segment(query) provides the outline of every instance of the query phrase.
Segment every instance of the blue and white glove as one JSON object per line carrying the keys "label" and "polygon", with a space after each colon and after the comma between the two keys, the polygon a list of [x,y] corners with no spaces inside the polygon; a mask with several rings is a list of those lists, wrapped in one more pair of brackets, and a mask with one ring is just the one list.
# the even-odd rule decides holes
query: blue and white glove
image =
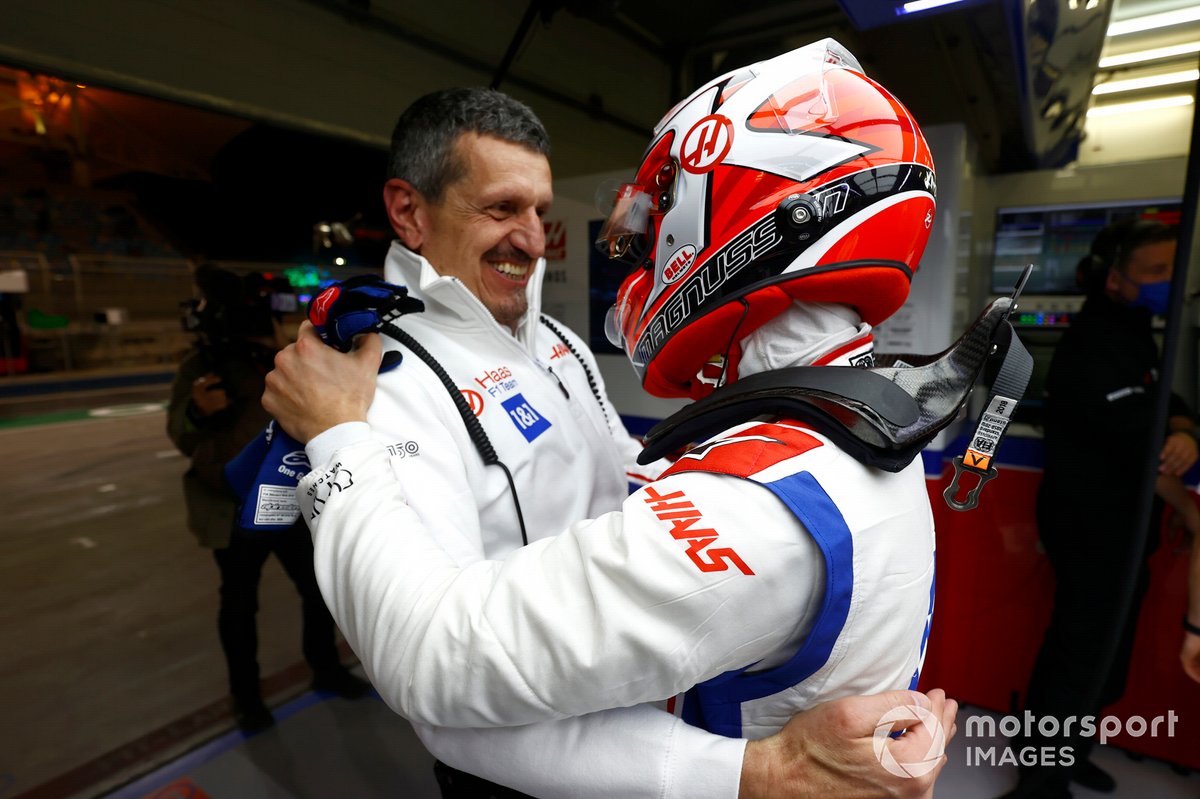
{"label": "blue and white glove", "polygon": [[[272,423],[224,467],[225,479],[240,500],[234,525],[241,529],[256,531],[286,530],[299,519],[300,509],[294,493],[298,483],[311,469],[304,446]],[[319,337],[327,344],[343,352],[350,351],[356,336],[370,332],[378,332],[384,325],[407,313],[422,312],[425,305],[419,300],[409,296],[406,287],[388,283],[375,276],[358,276],[326,287],[309,305],[308,317]],[[398,350],[384,353],[379,372],[383,373],[400,365],[403,356]]]}
{"label": "blue and white glove", "polygon": [[[377,277],[368,275],[354,277],[327,287],[309,304],[308,317],[318,335],[324,342],[343,352],[351,350],[355,336],[369,332],[378,332],[384,324],[405,314],[424,311],[424,303],[409,295],[406,287],[388,283]],[[382,371],[393,367],[386,365]]]}

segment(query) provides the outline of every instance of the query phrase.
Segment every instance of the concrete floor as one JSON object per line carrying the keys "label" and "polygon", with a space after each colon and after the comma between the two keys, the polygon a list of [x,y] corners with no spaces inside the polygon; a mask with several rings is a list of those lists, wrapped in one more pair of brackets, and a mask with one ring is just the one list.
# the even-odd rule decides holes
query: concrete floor
{"label": "concrete floor", "polygon": [[[199,548],[184,526],[180,478],[187,465],[164,434],[165,415],[159,406],[143,402],[77,421],[0,429],[0,449],[8,466],[0,515],[0,674],[0,796],[15,796],[85,764],[93,765],[119,747],[177,723],[182,716],[217,705],[216,721],[228,688],[215,627],[218,573],[209,551]],[[287,673],[299,660],[299,604],[289,580],[272,558],[265,568],[260,599],[260,660],[263,676]],[[286,685],[275,679],[276,693],[296,692],[308,683],[302,670]],[[116,761],[99,771],[121,772],[125,764]]]}
{"label": "concrete floor", "polygon": [[[431,774],[432,758],[423,750],[407,723],[393,714],[376,698],[353,703],[334,699],[318,702],[302,697],[282,707],[278,726],[247,741],[235,732],[150,775],[108,795],[104,799],[179,799],[186,796],[214,799],[320,799],[324,797],[398,797],[405,799],[437,799],[440,795]],[[1200,796],[1200,775],[1180,775],[1163,763],[1133,760],[1120,750],[1102,745],[1095,750],[1094,761],[1117,779],[1116,791],[1105,795],[1076,786],[1071,790],[1075,799],[1189,799]],[[980,766],[971,763],[970,747],[1006,747],[1007,741],[1001,737],[967,740],[963,734],[969,715],[998,715],[977,708],[962,707],[958,719],[959,734],[947,751],[949,759],[934,792],[939,799],[993,799],[1011,790],[1018,778],[1015,766]]]}

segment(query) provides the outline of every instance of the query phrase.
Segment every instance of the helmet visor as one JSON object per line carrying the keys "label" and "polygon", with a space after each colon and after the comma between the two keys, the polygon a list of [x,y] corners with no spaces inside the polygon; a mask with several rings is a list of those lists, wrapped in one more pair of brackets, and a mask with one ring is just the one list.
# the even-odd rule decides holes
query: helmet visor
{"label": "helmet visor", "polygon": [[608,310],[605,318],[604,329],[605,335],[608,341],[617,348],[624,349],[624,334],[621,328],[621,321],[624,315],[626,304],[619,299]]}
{"label": "helmet visor", "polygon": [[653,204],[651,195],[637,183],[627,183],[619,187],[613,209],[601,229],[595,243],[598,250],[610,258],[619,259],[626,255],[639,237],[644,238],[649,228],[649,214]]}
{"label": "helmet visor", "polygon": [[605,335],[609,342],[619,348],[626,350],[629,325],[635,312],[632,307],[631,289],[645,274],[627,277],[620,287],[615,301],[606,314],[605,323]]}
{"label": "helmet visor", "polygon": [[640,313],[640,305],[644,298],[645,286],[641,284],[648,279],[648,273],[643,270],[638,270],[626,278],[619,290],[615,301],[606,314],[604,327],[606,337],[611,344],[626,352],[639,376],[642,365],[636,357],[632,341]]}

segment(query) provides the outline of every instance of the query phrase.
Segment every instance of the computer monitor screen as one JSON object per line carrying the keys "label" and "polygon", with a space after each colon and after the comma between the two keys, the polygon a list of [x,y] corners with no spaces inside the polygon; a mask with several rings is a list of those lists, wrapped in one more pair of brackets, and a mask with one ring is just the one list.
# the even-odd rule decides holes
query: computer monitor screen
{"label": "computer monitor screen", "polygon": [[997,211],[992,274],[992,291],[1000,294],[1010,292],[1023,267],[1030,263],[1036,264],[1025,290],[1025,294],[1079,294],[1083,292],[1076,282],[1076,266],[1089,251],[1094,237],[1108,224],[1132,217],[1155,220],[1174,225],[1180,223],[1181,205],[1177,198],[1137,201],[1001,208]]}

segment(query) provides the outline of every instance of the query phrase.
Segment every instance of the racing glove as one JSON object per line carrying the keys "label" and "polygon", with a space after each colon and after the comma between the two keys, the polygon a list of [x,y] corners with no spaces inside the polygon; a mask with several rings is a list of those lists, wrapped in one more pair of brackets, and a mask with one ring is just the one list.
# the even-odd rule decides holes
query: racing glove
{"label": "racing glove", "polygon": [[[225,478],[239,501],[235,522],[237,528],[254,531],[286,530],[299,519],[300,508],[295,496],[295,487],[311,469],[304,447],[272,422],[224,467]],[[382,326],[405,314],[424,311],[424,303],[408,294],[406,287],[386,282],[379,277],[366,275],[354,277],[327,287],[309,303],[307,315],[321,340],[342,352],[349,352],[357,335],[380,330]],[[393,350],[385,353],[378,372],[383,373],[401,365],[402,353]]]}

